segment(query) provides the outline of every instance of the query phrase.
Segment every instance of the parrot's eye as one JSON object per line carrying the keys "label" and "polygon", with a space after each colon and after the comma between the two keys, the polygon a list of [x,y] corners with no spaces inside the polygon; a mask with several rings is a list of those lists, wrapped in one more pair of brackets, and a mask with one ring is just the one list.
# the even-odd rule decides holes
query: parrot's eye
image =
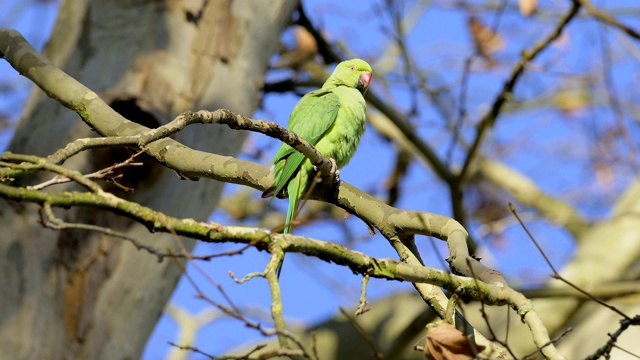
{"label": "parrot's eye", "polygon": [[350,69],[351,71],[355,71],[356,69],[353,65]]}

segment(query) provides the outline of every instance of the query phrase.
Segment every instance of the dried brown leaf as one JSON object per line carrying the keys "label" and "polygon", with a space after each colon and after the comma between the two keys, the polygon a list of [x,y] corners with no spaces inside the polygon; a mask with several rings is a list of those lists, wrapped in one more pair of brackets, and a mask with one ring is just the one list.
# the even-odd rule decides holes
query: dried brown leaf
{"label": "dried brown leaf", "polygon": [[473,360],[477,354],[484,350],[484,346],[475,344],[470,335],[465,335],[451,324],[445,323],[429,330],[427,334],[425,347],[424,350],[426,358],[430,360]]}
{"label": "dried brown leaf", "polygon": [[469,17],[469,28],[478,53],[483,57],[491,61],[492,61],[492,55],[504,49],[505,41],[502,36],[485,25],[477,18],[474,16]]}

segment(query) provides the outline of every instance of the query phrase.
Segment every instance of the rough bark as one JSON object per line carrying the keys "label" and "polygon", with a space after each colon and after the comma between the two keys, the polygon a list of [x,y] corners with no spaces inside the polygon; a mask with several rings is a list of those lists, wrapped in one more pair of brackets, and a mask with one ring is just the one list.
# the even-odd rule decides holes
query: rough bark
{"label": "rough bark", "polygon": [[[52,36],[44,53],[61,68],[97,93],[128,119],[150,127],[165,123],[184,110],[228,108],[239,113],[250,115],[256,107],[263,75],[280,33],[291,17],[297,1],[235,1],[223,0],[197,1],[103,1],[69,0],[63,2]],[[37,206],[0,200],[0,290],[0,345],[4,357],[14,359],[137,359],[180,275],[180,268],[170,261],[158,262],[154,256],[138,251],[131,244],[103,235],[81,231],[56,232],[40,226]],[[123,184],[136,190],[126,195],[106,183],[104,188],[169,215],[206,220],[218,200],[223,184],[208,180],[195,182],[184,180],[149,159],[143,159],[145,167],[124,173]],[[47,155],[74,139],[91,136],[92,130],[73,113],[36,89],[29,99],[9,150],[14,152]],[[56,214],[70,222],[88,222],[116,229],[157,248],[176,247],[176,239],[169,235],[151,234],[142,226],[99,211],[71,209]],[[180,133],[176,138],[188,146],[219,154],[234,155],[239,151],[245,135],[219,126],[198,126]],[[124,150],[106,150],[79,154],[64,164],[87,173],[131,156],[131,152]],[[45,179],[41,176],[27,180],[34,183]],[[189,249],[193,242],[182,240]]]}

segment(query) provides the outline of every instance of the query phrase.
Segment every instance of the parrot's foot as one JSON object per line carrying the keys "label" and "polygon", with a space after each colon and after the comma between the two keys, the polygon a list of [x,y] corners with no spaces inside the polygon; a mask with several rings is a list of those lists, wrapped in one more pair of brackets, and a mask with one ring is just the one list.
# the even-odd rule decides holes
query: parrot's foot
{"label": "parrot's foot", "polygon": [[338,185],[340,181],[340,172],[337,166],[336,162],[333,158],[329,158],[330,162],[330,166],[329,173],[327,176],[323,176],[323,179],[330,188],[332,188]]}
{"label": "parrot's foot", "polygon": [[320,170],[320,173],[318,174],[317,181],[324,183],[327,188],[335,188],[339,184],[340,180],[340,172],[334,159],[332,158],[328,158],[329,162],[328,168],[325,172],[321,170],[321,169],[325,167],[316,168],[316,170]]}

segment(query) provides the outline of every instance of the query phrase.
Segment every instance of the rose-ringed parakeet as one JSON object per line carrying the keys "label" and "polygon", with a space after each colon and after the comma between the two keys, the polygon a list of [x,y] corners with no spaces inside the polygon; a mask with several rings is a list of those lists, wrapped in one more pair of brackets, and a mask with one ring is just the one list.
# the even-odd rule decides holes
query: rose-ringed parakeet
{"label": "rose-ringed parakeet", "polygon": [[[311,92],[302,97],[291,113],[288,124],[288,129],[308,141],[323,155],[334,159],[338,169],[347,164],[354,154],[365,129],[365,112],[366,104],[363,96],[371,82],[372,70],[368,63],[360,59],[353,59],[339,63],[332,74],[320,89]],[[289,202],[284,233],[289,233],[301,199],[305,196],[316,173],[313,165],[305,156],[288,145],[283,143],[274,159],[275,186],[265,191],[261,196],[273,198],[280,194],[288,195]],[[278,276],[282,266],[277,269]]]}

